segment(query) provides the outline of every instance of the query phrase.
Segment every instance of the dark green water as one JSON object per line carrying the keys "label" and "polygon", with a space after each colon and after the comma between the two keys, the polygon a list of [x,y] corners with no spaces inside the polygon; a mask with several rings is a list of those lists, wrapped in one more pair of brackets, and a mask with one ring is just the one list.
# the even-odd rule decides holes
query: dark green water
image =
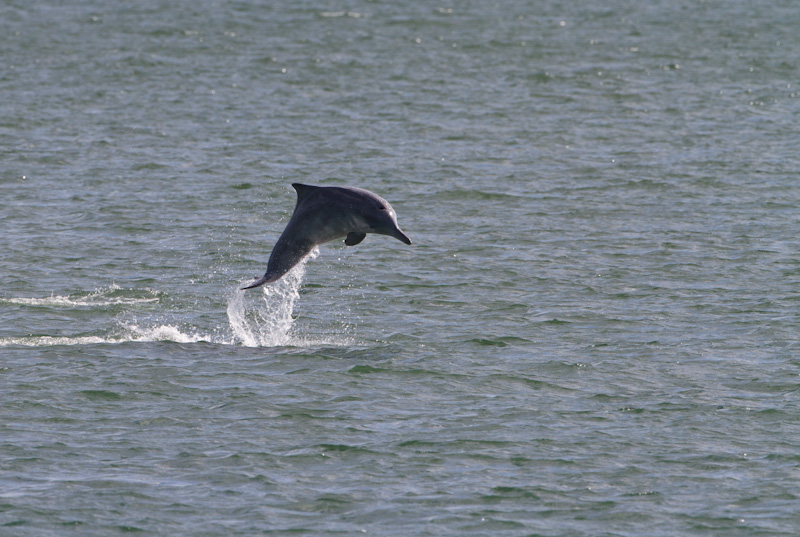
{"label": "dark green water", "polygon": [[[103,2],[5,2],[0,14],[0,536],[188,535],[791,536],[800,528],[800,337],[800,195],[797,146],[800,7],[791,2],[497,2],[432,3]],[[331,243],[280,284],[241,294],[236,288],[260,274],[295,202],[291,182],[359,185],[389,199],[413,245],[374,235],[353,248]]]}

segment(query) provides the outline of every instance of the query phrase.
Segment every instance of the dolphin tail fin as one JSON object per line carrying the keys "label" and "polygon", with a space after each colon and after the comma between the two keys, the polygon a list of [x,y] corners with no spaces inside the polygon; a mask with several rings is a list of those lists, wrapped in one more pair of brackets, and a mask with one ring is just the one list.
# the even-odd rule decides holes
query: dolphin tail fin
{"label": "dolphin tail fin", "polygon": [[258,287],[266,283],[270,283],[278,279],[273,276],[268,277],[269,273],[265,273],[263,276],[251,284],[240,288],[240,290],[244,290]]}

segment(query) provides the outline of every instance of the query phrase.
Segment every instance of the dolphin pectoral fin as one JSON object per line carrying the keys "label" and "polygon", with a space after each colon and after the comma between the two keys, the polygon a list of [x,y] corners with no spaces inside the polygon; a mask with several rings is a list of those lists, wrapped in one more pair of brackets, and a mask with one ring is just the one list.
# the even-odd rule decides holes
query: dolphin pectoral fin
{"label": "dolphin pectoral fin", "polygon": [[349,232],[344,242],[346,245],[351,246],[356,245],[363,241],[366,236],[366,233],[356,232]]}

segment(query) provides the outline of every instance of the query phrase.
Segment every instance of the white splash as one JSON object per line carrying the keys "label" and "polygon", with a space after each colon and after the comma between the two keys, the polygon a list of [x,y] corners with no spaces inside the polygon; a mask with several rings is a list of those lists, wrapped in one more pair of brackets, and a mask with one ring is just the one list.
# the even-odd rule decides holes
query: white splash
{"label": "white splash", "polygon": [[305,264],[308,260],[316,258],[320,251],[316,247],[304,260],[278,281],[262,286],[262,303],[252,306],[247,302],[247,291],[236,290],[228,300],[227,313],[231,330],[236,341],[248,347],[289,345],[292,339],[289,334],[294,321],[292,314],[295,302],[299,299],[299,292],[305,271]]}
{"label": "white splash", "polygon": [[120,337],[119,341],[134,341],[141,342],[164,341],[183,343],[191,343],[203,341],[211,341],[214,339],[173,325],[166,324],[162,325],[157,324],[147,327],[142,327],[137,324],[130,323],[121,325],[125,330],[125,334]]}

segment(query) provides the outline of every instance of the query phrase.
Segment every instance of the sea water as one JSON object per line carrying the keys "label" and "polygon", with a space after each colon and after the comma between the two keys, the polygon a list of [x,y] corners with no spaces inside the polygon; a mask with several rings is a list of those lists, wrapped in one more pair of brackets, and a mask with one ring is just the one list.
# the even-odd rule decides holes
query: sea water
{"label": "sea water", "polygon": [[[800,188],[797,143],[800,6],[793,2],[714,1],[294,2],[218,1],[52,2],[25,0],[0,5],[0,264],[0,535],[297,535],[790,536],[800,529],[800,337]],[[366,187],[390,201],[413,245],[373,234],[354,248],[331,242],[278,283],[244,292],[238,289],[260,275],[296,201],[291,182]]]}

